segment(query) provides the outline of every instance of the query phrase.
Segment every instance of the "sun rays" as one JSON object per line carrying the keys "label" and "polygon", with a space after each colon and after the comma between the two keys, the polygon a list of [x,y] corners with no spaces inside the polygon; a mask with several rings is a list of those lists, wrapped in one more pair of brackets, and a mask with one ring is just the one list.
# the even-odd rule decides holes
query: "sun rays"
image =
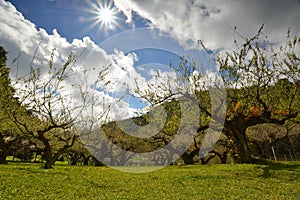
{"label": "sun rays", "polygon": [[116,28],[120,26],[119,22],[120,20],[118,16],[119,11],[115,6],[114,8],[112,1],[104,0],[100,0],[96,1],[87,1],[90,7],[85,10],[93,15],[87,20],[91,21],[91,26],[90,24],[89,28],[92,29],[96,27],[100,30],[99,31],[103,32],[106,34],[110,31],[112,31],[116,29]]}

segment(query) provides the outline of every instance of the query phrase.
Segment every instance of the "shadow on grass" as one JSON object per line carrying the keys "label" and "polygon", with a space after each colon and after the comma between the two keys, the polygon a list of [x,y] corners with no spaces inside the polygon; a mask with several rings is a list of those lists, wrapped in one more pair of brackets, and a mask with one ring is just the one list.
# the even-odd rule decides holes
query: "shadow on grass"
{"label": "shadow on grass", "polygon": [[261,161],[256,164],[258,164],[258,168],[263,169],[263,173],[260,177],[266,178],[270,178],[271,176],[271,171],[278,171],[282,170],[294,172],[297,172],[297,174],[300,174],[300,162],[277,162],[265,160],[261,160]]}
{"label": "shadow on grass", "polygon": [[[53,169],[44,169],[44,162],[39,162],[21,161],[8,161],[7,164],[1,165],[4,166],[0,169],[3,170],[16,170],[20,172],[21,173],[29,173],[42,174],[46,173],[55,174],[66,174],[67,172],[63,170],[57,169],[55,169],[55,165]],[[59,164],[58,165],[59,167]]]}

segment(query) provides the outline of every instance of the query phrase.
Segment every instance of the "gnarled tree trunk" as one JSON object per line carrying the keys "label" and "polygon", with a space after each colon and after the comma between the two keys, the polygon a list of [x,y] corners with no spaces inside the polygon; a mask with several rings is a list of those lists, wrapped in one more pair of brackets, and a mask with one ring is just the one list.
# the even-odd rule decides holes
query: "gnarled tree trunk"
{"label": "gnarled tree trunk", "polygon": [[233,138],[235,139],[235,143],[237,147],[239,158],[238,156],[238,161],[242,163],[252,163],[254,160],[252,156],[251,157],[251,152],[249,147],[248,142],[246,135],[246,131],[242,131],[240,133],[238,130],[234,130],[233,133]]}
{"label": "gnarled tree trunk", "polygon": [[243,116],[239,116],[233,121],[226,121],[224,125],[227,131],[227,135],[228,133],[234,140],[235,145],[237,149],[236,154],[237,152],[238,156],[237,161],[243,163],[251,163],[255,161],[251,155],[251,152],[249,147],[248,140],[246,134],[247,127],[245,126],[246,122]]}

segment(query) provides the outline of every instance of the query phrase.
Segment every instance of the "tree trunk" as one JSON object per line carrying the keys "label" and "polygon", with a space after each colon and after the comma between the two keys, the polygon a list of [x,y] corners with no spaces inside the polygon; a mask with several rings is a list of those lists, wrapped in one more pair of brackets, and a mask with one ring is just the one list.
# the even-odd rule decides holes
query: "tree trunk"
{"label": "tree trunk", "polygon": [[6,157],[7,159],[7,154],[3,152],[1,152],[0,157],[0,164],[7,164]]}
{"label": "tree trunk", "polygon": [[207,157],[206,155],[206,157],[202,157],[200,158],[202,166],[203,165],[207,164],[211,159],[212,159],[217,155],[215,154],[216,155],[211,155]]}
{"label": "tree trunk", "polygon": [[227,164],[227,152],[224,152],[222,157],[221,160],[222,164]]}
{"label": "tree trunk", "polygon": [[226,164],[227,162],[227,152],[219,153],[216,152],[216,154],[219,158],[222,164]]}
{"label": "tree trunk", "polygon": [[251,152],[248,144],[248,140],[246,134],[247,127],[249,127],[249,124],[247,125],[246,117],[240,114],[231,120],[230,121],[226,120],[224,126],[226,129],[228,134],[234,139],[234,143],[236,148],[236,152],[238,156],[239,157],[235,158],[238,162],[245,163],[252,163],[255,161],[251,155]]}
{"label": "tree trunk", "polygon": [[95,166],[105,166],[102,162],[96,159],[94,160],[95,162]]}
{"label": "tree trunk", "polygon": [[194,157],[198,155],[199,157],[199,154],[200,148],[196,147],[194,148],[196,149],[189,153],[187,151],[181,156],[183,160],[185,165],[190,165],[195,163],[194,161]]}
{"label": "tree trunk", "polygon": [[52,169],[54,164],[56,160],[55,158],[49,158],[51,159],[47,159],[45,165],[44,164],[44,169]]}
{"label": "tree trunk", "polygon": [[0,132],[0,138],[1,136],[0,141],[0,164],[7,164],[6,157],[7,159],[8,153],[8,152],[5,142],[4,142],[2,134]]}
{"label": "tree trunk", "polygon": [[275,161],[277,161],[276,153],[275,152],[274,145],[271,145],[271,148],[273,156]]}
{"label": "tree trunk", "polygon": [[82,155],[83,161],[83,165],[87,165],[85,166],[89,165],[89,160],[90,156],[85,156],[83,153]]}
{"label": "tree trunk", "polygon": [[74,165],[72,166],[77,165],[77,156],[75,152],[74,154],[70,152],[68,155],[69,157],[69,161],[70,165]]}
{"label": "tree trunk", "polygon": [[56,160],[52,155],[52,150],[50,144],[49,145],[48,141],[43,141],[44,145],[45,145],[44,152],[44,157],[46,162],[44,166],[44,169],[52,169],[54,164]]}
{"label": "tree trunk", "polygon": [[94,157],[93,158],[95,164],[93,165],[98,166],[105,166],[103,163]]}
{"label": "tree trunk", "polygon": [[239,151],[239,156],[240,162],[245,163],[251,163],[253,162],[253,158],[252,158],[250,150],[248,144],[246,137],[247,136],[241,136],[245,139],[240,140],[238,145]]}
{"label": "tree trunk", "polygon": [[235,142],[238,152],[239,158],[238,156],[238,161],[242,163],[252,163],[254,160],[251,155],[251,152],[249,147],[248,142],[246,135],[246,130],[241,131],[239,130],[233,130],[233,136],[235,140]]}
{"label": "tree trunk", "polygon": [[192,158],[191,154],[189,154],[186,152],[181,156],[183,160],[185,165],[189,165],[194,164],[193,157]]}

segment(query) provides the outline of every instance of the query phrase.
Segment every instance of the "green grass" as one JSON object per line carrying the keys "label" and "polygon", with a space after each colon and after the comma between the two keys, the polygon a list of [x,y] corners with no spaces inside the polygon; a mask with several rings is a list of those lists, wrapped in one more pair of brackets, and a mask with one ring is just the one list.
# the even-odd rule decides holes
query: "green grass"
{"label": "green grass", "polygon": [[56,165],[54,169],[48,170],[42,169],[40,164],[18,163],[10,163],[6,165],[0,165],[0,199],[189,199],[191,200],[198,199],[291,199],[296,200],[300,195],[300,162],[292,162],[288,163],[281,163],[262,165],[250,165],[246,164],[240,165],[211,165],[203,166],[199,165],[189,166],[170,166],[155,172],[140,174],[131,174],[122,172],[106,167],[95,167]]}

